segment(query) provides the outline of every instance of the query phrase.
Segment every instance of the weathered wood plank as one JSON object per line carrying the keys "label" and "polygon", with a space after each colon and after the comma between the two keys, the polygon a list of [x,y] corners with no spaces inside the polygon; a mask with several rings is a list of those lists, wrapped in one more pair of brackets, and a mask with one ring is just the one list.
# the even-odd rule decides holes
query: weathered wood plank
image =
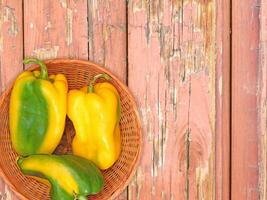
{"label": "weathered wood plank", "polygon": [[[124,82],[126,83],[127,77],[126,68],[127,70],[126,55],[126,1],[116,0],[101,0],[97,1],[93,0],[88,0],[88,28],[89,50],[89,60],[93,61],[106,67],[112,71],[116,75]],[[117,198],[122,200],[127,199],[127,189]]]}
{"label": "weathered wood plank", "polygon": [[1,13],[0,26],[0,63],[1,67],[0,76],[0,91],[3,91],[5,88],[23,68],[22,69],[23,46],[23,39],[22,16],[22,0],[1,0],[0,2],[1,10],[0,15]]}
{"label": "weathered wood plank", "polygon": [[258,126],[260,138],[260,148],[259,155],[260,160],[259,165],[260,169],[259,176],[259,185],[260,199],[263,200],[267,199],[267,59],[267,22],[267,13],[266,15],[267,7],[267,1],[261,1],[260,22],[260,59],[259,66],[260,66],[259,70],[258,91],[259,89],[258,96],[258,103],[259,107],[258,112]]}
{"label": "weathered wood plank", "polygon": [[130,88],[138,102],[143,123],[144,137],[144,153],[137,173],[129,188],[129,199],[215,199],[215,76],[215,62],[216,58],[215,49],[215,1],[187,1],[183,0],[169,1],[156,1],[134,0],[129,2],[128,17],[128,30],[129,74],[128,79]]}
{"label": "weathered wood plank", "polygon": [[232,178],[231,182],[232,200],[246,199],[253,200],[259,199],[259,166],[258,147],[259,143],[258,116],[260,114],[258,101],[259,89],[259,85],[258,80],[260,80],[261,70],[259,66],[259,1],[255,0],[249,0],[243,1],[233,0],[232,3],[232,163]]}
{"label": "weathered wood plank", "polygon": [[221,200],[226,200],[230,199],[230,133],[230,113],[230,86],[230,65],[231,61],[230,59],[231,55],[230,46],[230,1],[226,0],[217,0],[216,38],[217,56],[216,67],[216,117],[216,159],[216,199]]}
{"label": "weathered wood plank", "polygon": [[24,30],[25,34],[24,41],[25,56],[34,56],[43,59],[62,57],[71,57],[84,59],[88,59],[88,42],[87,35],[88,31],[87,26],[87,1],[65,0],[26,0],[24,3]]}
{"label": "weathered wood plank", "polygon": [[122,80],[125,82],[126,80],[126,1],[116,0],[102,0],[98,1],[92,0],[88,0],[88,11],[89,31],[88,30],[89,37],[89,59],[108,68]]}
{"label": "weathered wood plank", "polygon": [[[23,69],[22,61],[23,57],[23,37],[22,6],[22,0],[0,0],[0,95],[10,83]],[[9,200],[12,199],[16,199],[15,195],[11,192],[9,188],[0,177],[0,199],[5,199]]]}

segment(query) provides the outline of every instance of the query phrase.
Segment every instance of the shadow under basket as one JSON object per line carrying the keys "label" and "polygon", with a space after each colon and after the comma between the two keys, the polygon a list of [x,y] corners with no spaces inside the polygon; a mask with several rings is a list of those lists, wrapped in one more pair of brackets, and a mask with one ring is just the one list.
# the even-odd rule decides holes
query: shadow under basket
{"label": "shadow under basket", "polygon": [[[107,70],[95,64],[88,61],[63,59],[46,60],[45,62],[48,68],[49,74],[55,74],[62,73],[68,78],[69,89],[78,89],[88,84],[95,74],[106,73],[112,77],[111,83],[117,88],[121,98],[121,116],[120,125],[122,150],[119,158],[113,166],[103,172],[105,183],[103,190],[99,194],[90,196],[89,199],[112,199],[119,195],[126,187],[128,185],[136,170],[140,156],[142,144],[142,135],[140,121],[135,101],[125,85]],[[47,200],[51,198],[49,194],[50,188],[48,186],[22,174],[17,165],[16,162],[18,155],[12,148],[9,129],[9,104],[12,85],[2,94],[0,101],[0,174],[4,180],[19,198],[33,200]],[[57,154],[71,153],[71,142],[75,133],[71,121],[67,119],[63,137],[55,152]],[[38,69],[38,66],[34,65],[28,70],[33,70]]]}

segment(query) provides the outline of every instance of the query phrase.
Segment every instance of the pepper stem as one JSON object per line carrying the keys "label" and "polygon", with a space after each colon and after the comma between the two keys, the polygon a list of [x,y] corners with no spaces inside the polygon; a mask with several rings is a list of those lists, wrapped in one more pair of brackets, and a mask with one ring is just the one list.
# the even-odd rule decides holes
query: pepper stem
{"label": "pepper stem", "polygon": [[73,192],[74,196],[74,200],[86,200],[89,198],[87,196],[76,194],[78,193]]}
{"label": "pepper stem", "polygon": [[40,69],[41,73],[40,71],[40,78],[42,79],[46,79],[47,81],[48,77],[48,73],[47,68],[44,62],[36,58],[25,58],[23,61],[24,64],[31,64],[31,63],[39,65],[41,70]]}
{"label": "pepper stem", "polygon": [[86,196],[80,196],[82,195],[78,196],[77,200],[87,200],[89,198]]}
{"label": "pepper stem", "polygon": [[90,93],[94,92],[94,86],[93,86],[98,79],[103,78],[107,80],[111,80],[112,79],[108,74],[102,73],[104,74],[99,74],[95,76],[94,76],[93,80],[89,83],[89,85],[87,89],[88,93]]}

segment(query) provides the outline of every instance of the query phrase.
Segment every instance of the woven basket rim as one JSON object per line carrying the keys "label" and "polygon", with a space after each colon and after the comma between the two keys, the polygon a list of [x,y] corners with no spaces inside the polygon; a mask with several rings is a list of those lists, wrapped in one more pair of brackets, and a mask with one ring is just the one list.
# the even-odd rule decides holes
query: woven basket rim
{"label": "woven basket rim", "polygon": [[[126,187],[128,186],[134,175],[140,162],[142,149],[143,149],[143,138],[141,122],[136,102],[133,96],[128,87],[117,78],[111,71],[100,65],[91,61],[82,59],[60,58],[56,58],[54,59],[47,59],[42,61],[46,63],[44,64],[48,64],[52,63],[55,64],[66,63],[70,64],[74,63],[78,63],[92,66],[105,73],[106,73],[111,76],[114,81],[127,93],[132,101],[132,108],[136,117],[136,119],[138,127],[137,128],[140,136],[139,145],[140,143],[139,148],[136,156],[134,161],[134,165],[132,165],[131,171],[126,181],[122,183],[119,187],[108,199],[113,199],[123,192]],[[18,197],[24,200],[28,200],[29,199],[19,192],[16,188],[10,181],[7,177],[2,168],[1,163],[0,164],[0,176],[9,187],[16,195]],[[11,91],[17,77],[15,77],[10,83],[9,85],[1,95],[0,98],[0,107],[1,107],[5,100],[7,96]],[[25,71],[32,71],[39,68],[37,64],[32,64],[29,68],[22,70]]]}

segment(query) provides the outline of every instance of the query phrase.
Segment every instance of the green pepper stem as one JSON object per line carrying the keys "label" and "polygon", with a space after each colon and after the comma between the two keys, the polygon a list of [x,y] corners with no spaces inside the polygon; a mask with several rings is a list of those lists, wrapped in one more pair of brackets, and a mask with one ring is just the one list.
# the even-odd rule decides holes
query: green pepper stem
{"label": "green pepper stem", "polygon": [[74,198],[74,200],[86,200],[89,198],[87,196],[76,194],[78,193],[73,192]]}
{"label": "green pepper stem", "polygon": [[88,93],[93,93],[94,91],[94,86],[93,86],[98,79],[103,78],[106,80],[110,80],[112,79],[108,74],[102,73],[104,74],[99,74],[95,76],[94,76],[93,80],[89,83],[89,85],[87,89]]}
{"label": "green pepper stem", "polygon": [[89,198],[86,196],[79,195],[77,198],[77,200],[87,200]]}
{"label": "green pepper stem", "polygon": [[48,80],[48,73],[47,68],[44,62],[36,58],[25,58],[23,61],[24,64],[31,64],[31,63],[39,65],[41,70],[40,69],[41,73],[40,71],[40,77],[41,79],[45,79]]}

